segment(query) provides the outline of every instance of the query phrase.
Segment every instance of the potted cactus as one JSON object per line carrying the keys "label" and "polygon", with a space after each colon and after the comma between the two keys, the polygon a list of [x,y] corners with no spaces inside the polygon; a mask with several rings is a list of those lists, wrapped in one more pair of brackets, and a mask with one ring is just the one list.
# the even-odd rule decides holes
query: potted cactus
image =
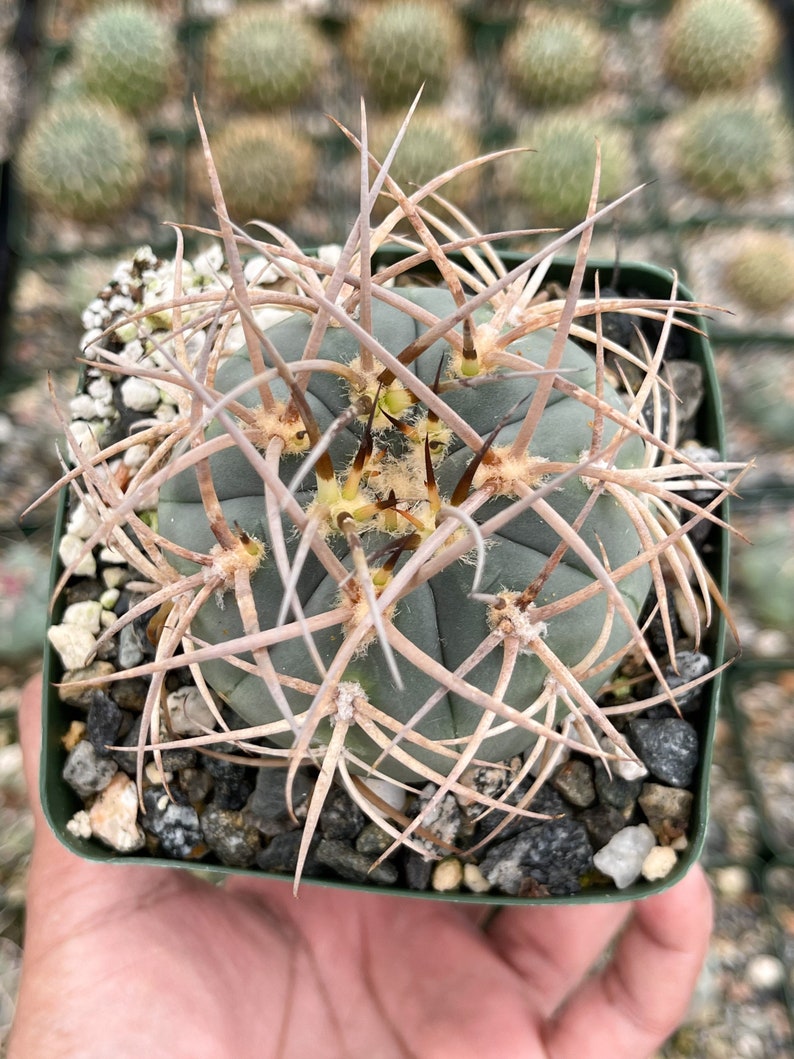
{"label": "potted cactus", "polygon": [[[382,164],[368,157],[365,120],[361,140],[360,213],[343,247],[310,254],[267,223],[252,234],[232,223],[202,129],[222,248],[189,262],[180,241],[171,263],[141,251],[91,307],[79,415],[64,423],[73,500],[60,525],[48,667],[43,804],[60,838],[88,857],[288,872],[295,879],[360,878],[359,884],[412,886],[425,865],[434,891],[477,900],[587,899],[649,892],[631,878],[610,884],[589,823],[559,806],[560,774],[597,769],[602,783],[660,785],[661,767],[643,765],[648,709],[682,753],[700,738],[700,757],[684,768],[705,781],[712,710],[685,715],[722,660],[722,521],[716,510],[738,468],[711,451],[681,448],[666,361],[680,331],[707,377],[708,444],[719,441],[719,410],[695,304],[683,297],[673,276],[625,269],[647,292],[631,299],[603,289],[586,259],[598,198],[598,160],[586,219],[536,253],[503,257],[449,202],[436,217],[432,203],[445,182],[483,160],[457,167],[407,194],[388,174],[408,119]],[[612,831],[653,847],[688,843],[673,809],[632,818],[627,809]],[[364,824],[347,861],[335,828],[341,804]],[[696,653],[708,640],[712,656],[694,672],[677,664],[681,626]],[[698,795],[686,854],[665,881],[684,871],[705,825],[705,794]],[[377,225],[369,218],[380,194],[391,195],[395,208]],[[558,879],[543,857],[568,864],[574,881]],[[698,544],[713,529],[711,571]],[[554,254],[577,245],[572,264],[557,266]],[[209,763],[215,794],[199,777],[198,761]],[[67,773],[84,802],[63,788],[65,744]],[[680,775],[670,786],[692,800]]]}

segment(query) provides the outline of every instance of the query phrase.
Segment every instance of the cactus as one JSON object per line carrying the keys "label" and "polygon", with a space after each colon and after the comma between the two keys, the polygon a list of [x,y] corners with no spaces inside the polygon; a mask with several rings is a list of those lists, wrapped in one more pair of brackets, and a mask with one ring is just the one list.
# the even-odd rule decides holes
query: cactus
{"label": "cactus", "polygon": [[782,116],[737,98],[725,97],[705,98],[683,108],[677,117],[675,127],[674,162],[680,174],[693,190],[718,200],[742,199],[750,195],[768,192],[780,184],[790,170],[792,137],[790,129]]}
{"label": "cactus", "polygon": [[782,233],[771,231],[756,231],[746,233],[740,240],[738,246],[725,265],[725,280],[732,293],[748,308],[759,313],[772,313],[787,307],[794,308],[794,241]]}
{"label": "cactus", "polygon": [[[474,157],[478,144],[468,124],[450,117],[437,107],[417,111],[408,128],[390,169],[390,175],[410,194],[413,189],[437,176],[439,172],[449,170]],[[383,120],[373,123],[369,147],[378,159],[384,158],[400,125],[400,120]],[[478,187],[478,174],[476,170],[471,170],[456,177],[449,191],[456,202],[462,205],[470,202]]]}
{"label": "cactus", "polygon": [[95,8],[78,26],[74,40],[74,59],[79,78],[88,93],[128,110],[135,111],[155,105],[162,100],[173,81],[177,58],[176,35],[172,25],[150,5],[126,0]]}
{"label": "cactus", "polygon": [[679,0],[664,22],[663,62],[666,74],[674,83],[689,93],[738,89],[756,82],[762,77],[776,57],[780,46],[781,30],[775,15],[763,0]]}
{"label": "cactus", "polygon": [[409,102],[423,84],[426,101],[438,98],[443,92],[464,49],[464,37],[461,24],[453,12],[436,0],[395,0],[386,3],[366,5],[350,29],[346,44],[346,51],[350,62],[365,84],[367,98],[383,107],[397,106]]}
{"label": "cactus", "polygon": [[293,129],[288,120],[250,116],[230,120],[213,139],[214,154],[219,175],[224,184],[228,208],[242,221],[252,217],[280,223],[305,202],[311,191],[315,179],[316,153],[310,141]]}
{"label": "cactus", "polygon": [[26,133],[18,153],[18,173],[22,188],[37,202],[62,216],[84,221],[103,220],[117,214],[135,199],[144,178],[146,149],[142,135],[136,123],[113,106],[98,101],[76,99],[53,105],[41,111]]}
{"label": "cactus", "polygon": [[[307,755],[319,767],[302,838],[298,877],[334,776],[397,843],[412,845],[447,791],[520,817],[576,730],[581,751],[604,759],[598,730],[612,738],[617,756],[636,756],[594,699],[628,648],[646,663],[670,698],[674,696],[637,622],[652,582],[671,654],[668,592],[678,589],[696,630],[701,624],[697,595],[713,591],[682,525],[711,517],[680,491],[691,485],[692,463],[645,425],[645,412],[663,398],[659,367],[669,328],[660,328],[658,356],[635,356],[613,343],[611,353],[646,371],[640,394],[619,394],[608,384],[598,334],[581,327],[579,345],[566,336],[574,315],[638,309],[637,302],[579,300],[587,241],[582,242],[569,291],[536,298],[547,260],[572,238],[564,233],[509,272],[462,215],[460,233],[415,198],[375,228],[368,221],[382,175],[361,181],[361,210],[346,244],[335,257],[311,257],[282,235],[269,242],[233,230],[217,180],[213,184],[227,267],[218,278],[194,283],[206,270],[180,262],[128,270],[137,302],[129,319],[111,321],[109,333],[149,353],[135,369],[173,394],[174,410],[167,423],[152,418],[128,440],[86,459],[73,435],[79,494],[95,527],[82,552],[102,541],[118,548],[149,582],[149,591],[100,636],[98,647],[147,613],[156,661],[100,679],[150,678],[139,750],[140,783],[149,725],[161,751],[160,696],[170,671],[189,665],[211,713],[219,713],[206,681],[249,729],[206,733],[191,742],[208,746],[232,741],[285,764],[287,792]],[[466,784],[471,764],[527,753],[518,783],[537,765],[539,775],[518,807],[509,803],[513,786],[493,797]],[[367,793],[362,774],[439,788],[399,827]],[[414,226],[414,248],[382,270],[373,256],[405,218]],[[111,471],[124,446],[149,449],[122,489]],[[116,371],[118,356],[102,342],[87,345],[93,375]],[[726,488],[715,476],[732,466],[716,461],[698,472],[711,501]],[[650,318],[672,321],[673,307],[662,301],[643,305]],[[441,281],[412,274],[430,259]],[[464,248],[457,260],[444,255],[445,241]],[[279,323],[258,322],[276,307],[283,313]],[[238,242],[255,256],[243,268]]]}
{"label": "cactus", "polygon": [[309,21],[289,12],[263,8],[257,4],[247,4],[240,7],[218,22],[210,35],[208,50],[210,80],[231,100],[256,109],[289,106],[302,100],[312,88],[325,62],[326,50],[322,37]]}
{"label": "cactus", "polygon": [[552,221],[569,224],[582,219],[587,207],[596,159],[596,136],[601,144],[601,193],[604,198],[612,198],[628,188],[631,157],[629,138],[623,130],[615,126],[595,122],[588,115],[567,112],[548,115],[530,124],[521,137],[520,145],[532,148],[529,153],[519,155],[512,165],[516,192],[532,211],[531,223]]}
{"label": "cactus", "polygon": [[602,33],[594,21],[585,15],[540,5],[530,5],[522,23],[509,40],[505,50],[504,61],[508,77],[523,100],[531,104],[562,104],[580,102],[595,89],[600,79],[602,59],[605,45]]}

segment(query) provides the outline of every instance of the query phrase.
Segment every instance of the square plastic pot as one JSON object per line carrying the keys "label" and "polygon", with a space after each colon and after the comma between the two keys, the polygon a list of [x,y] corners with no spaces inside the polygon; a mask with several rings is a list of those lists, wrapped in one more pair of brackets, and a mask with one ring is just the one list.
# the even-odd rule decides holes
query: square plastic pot
{"label": "square plastic pot", "polygon": [[[708,783],[722,682],[720,673],[705,688],[702,705],[692,721],[697,730],[701,754],[694,783],[694,797],[687,849],[680,854],[677,864],[665,879],[652,883],[641,881],[623,889],[595,887],[572,895],[541,897],[512,897],[504,894],[438,893],[303,876],[301,884],[360,890],[365,892],[491,905],[530,904],[573,904],[633,900],[662,891],[683,877],[700,855],[704,843],[708,813]],[[61,741],[72,719],[53,685],[61,676],[60,660],[53,649],[47,647],[44,663],[43,739],[40,783],[42,804],[52,830],[65,846],[81,857],[101,863],[176,867],[228,874],[245,874],[292,883],[291,875],[266,873],[256,868],[237,868],[200,861],[182,861],[144,854],[124,855],[111,850],[96,840],[78,838],[66,828],[74,813],[83,807],[76,793],[62,780],[65,753]],[[724,425],[717,378],[710,347],[705,332],[686,330],[687,356],[702,367],[705,394],[699,415],[698,440],[724,453]],[[646,264],[620,263],[618,290],[641,289],[649,298],[669,298],[672,280],[671,272]],[[714,526],[709,539],[707,565],[722,593],[726,592],[728,569],[728,534]],[[718,667],[724,659],[726,632],[721,615],[711,627],[705,647]],[[603,285],[612,284],[613,261],[592,261],[588,267],[584,287],[592,289],[594,273],[599,271]],[[53,585],[61,571],[56,548],[65,524],[67,493],[61,499],[56,526],[52,579]],[[559,261],[551,266],[546,280],[566,286],[571,272],[571,262]],[[402,254],[402,250],[383,250],[379,263],[389,263]],[[502,254],[508,268],[524,260],[523,254]],[[679,287],[678,298],[692,297],[686,289]],[[703,321],[689,319],[702,329]],[[53,618],[59,620],[57,606]]]}

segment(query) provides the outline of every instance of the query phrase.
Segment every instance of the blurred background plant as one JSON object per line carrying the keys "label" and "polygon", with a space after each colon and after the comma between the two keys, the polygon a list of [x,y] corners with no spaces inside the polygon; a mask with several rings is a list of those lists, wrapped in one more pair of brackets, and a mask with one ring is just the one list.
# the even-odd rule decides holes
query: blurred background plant
{"label": "blurred background plant", "polygon": [[[794,996],[794,846],[769,843],[770,789],[752,779],[759,767],[750,731],[794,747],[791,566],[794,499],[794,3],[790,0],[456,0],[447,4],[409,0],[271,0],[266,4],[218,0],[0,0],[0,762],[0,1037],[12,1010],[24,901],[24,873],[30,833],[19,772],[14,713],[23,679],[38,663],[45,610],[46,552],[55,506],[47,504],[22,528],[18,514],[60,473],[54,444],[59,431],[46,379],[64,403],[73,391],[83,310],[107,279],[116,256],[145,242],[167,255],[175,243],[167,221],[213,226],[211,198],[198,154],[192,95],[201,107],[239,222],[264,214],[306,246],[334,242],[355,214],[355,152],[324,113],[357,128],[360,94],[366,94],[372,146],[380,156],[401,111],[423,81],[426,94],[393,171],[407,187],[472,153],[519,145],[530,148],[450,190],[479,226],[488,230],[568,223],[582,213],[597,134],[603,151],[605,197],[643,180],[650,184],[595,235],[594,253],[611,260],[646,259],[678,270],[701,299],[733,310],[712,317],[711,330],[726,399],[729,457],[759,461],[733,514],[754,545],[736,548],[734,602],[741,616],[744,650],[719,732],[708,860],[719,898],[715,941],[689,1021],[663,1051],[664,1059],[792,1056],[786,997]],[[777,811],[794,819],[794,781],[787,788],[773,760]]]}

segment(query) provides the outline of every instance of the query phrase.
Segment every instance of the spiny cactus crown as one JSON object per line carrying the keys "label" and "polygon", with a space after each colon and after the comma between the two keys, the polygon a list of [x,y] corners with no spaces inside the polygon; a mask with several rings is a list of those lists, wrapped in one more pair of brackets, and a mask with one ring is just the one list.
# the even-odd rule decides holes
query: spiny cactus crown
{"label": "spiny cactus crown", "polygon": [[145,142],[136,123],[110,104],[80,98],[53,105],[41,111],[27,132],[18,154],[18,172],[23,189],[42,205],[61,215],[85,221],[105,219],[129,205],[136,195],[144,178]]}
{"label": "spiny cactus crown", "polygon": [[177,51],[175,29],[153,6],[130,1],[98,6],[78,26],[74,40],[75,62],[81,82],[90,93],[128,110],[137,110],[154,105],[162,99],[174,77]]}
{"label": "spiny cactus crown", "polygon": [[239,7],[217,23],[209,39],[208,48],[210,78],[230,99],[257,109],[292,105],[302,100],[310,92],[326,60],[325,44],[319,32],[308,20],[290,12],[273,9],[257,4],[249,4]]}
{"label": "spiny cactus crown", "polygon": [[781,33],[776,17],[763,0],[679,0],[665,21],[663,58],[666,73],[675,83],[688,92],[695,93],[741,88],[760,79],[772,63],[779,49]]}
{"label": "spiny cactus crown", "polygon": [[219,176],[227,192],[227,203],[235,215],[246,219],[267,217],[270,221],[281,222],[306,202],[314,183],[316,168],[316,153],[310,140],[296,131],[288,120],[255,116],[229,120],[212,140],[215,160]]}
{"label": "spiny cactus crown", "polygon": [[423,84],[426,99],[436,98],[446,86],[464,48],[464,35],[460,22],[448,6],[433,0],[391,0],[383,4],[366,5],[353,24],[348,36],[346,49],[353,69],[364,81],[367,97],[384,108],[408,103]]}
{"label": "spiny cactus crown", "polygon": [[523,22],[508,41],[504,59],[509,79],[525,101],[535,104],[561,104],[581,101],[591,93],[599,82],[605,41],[597,24],[585,15],[540,5],[530,5]]}
{"label": "spiny cactus crown", "polygon": [[761,108],[749,101],[728,97],[704,98],[681,110],[676,120],[677,133],[674,160],[681,175],[694,190],[719,200],[739,199],[774,189],[791,170],[792,136],[782,115]]}

